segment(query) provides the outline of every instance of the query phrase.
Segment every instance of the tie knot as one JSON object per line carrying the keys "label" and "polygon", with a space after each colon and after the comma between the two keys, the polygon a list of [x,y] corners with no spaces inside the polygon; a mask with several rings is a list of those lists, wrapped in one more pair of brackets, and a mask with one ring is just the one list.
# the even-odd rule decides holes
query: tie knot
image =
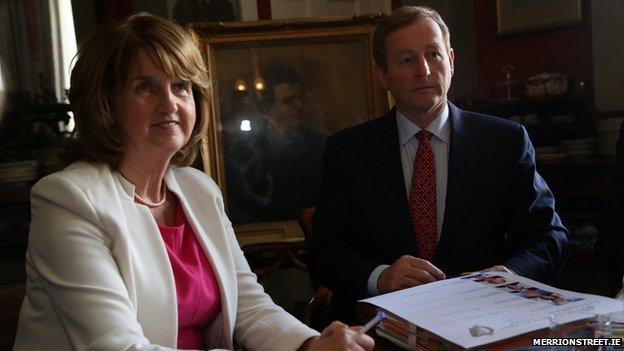
{"label": "tie knot", "polygon": [[416,133],[416,138],[417,138],[419,142],[429,141],[433,135],[432,133],[426,130],[422,130]]}

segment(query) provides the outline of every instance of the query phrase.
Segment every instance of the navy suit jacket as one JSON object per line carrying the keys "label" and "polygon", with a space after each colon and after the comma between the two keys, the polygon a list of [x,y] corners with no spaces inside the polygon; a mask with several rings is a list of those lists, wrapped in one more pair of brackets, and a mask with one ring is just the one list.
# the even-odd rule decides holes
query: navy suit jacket
{"label": "navy suit jacket", "polygon": [[[525,130],[521,125],[504,119],[461,110],[449,102],[449,113],[451,128],[446,205],[441,235],[433,263],[449,276],[502,264],[523,276],[542,281],[551,281],[559,273],[568,256],[568,233],[554,209],[554,199],[546,183],[536,171],[533,147]],[[337,133],[328,138],[325,153],[321,195],[314,219],[314,229],[309,256],[311,272],[315,280],[333,290],[336,298],[350,303],[367,296],[367,282],[372,271],[380,264],[391,264],[402,255],[419,256],[411,221],[400,155],[395,108],[382,117]]]}

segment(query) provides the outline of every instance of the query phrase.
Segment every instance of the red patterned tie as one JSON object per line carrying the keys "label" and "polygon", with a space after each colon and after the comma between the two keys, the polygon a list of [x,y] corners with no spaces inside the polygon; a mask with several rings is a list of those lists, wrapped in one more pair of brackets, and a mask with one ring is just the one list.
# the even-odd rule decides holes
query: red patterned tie
{"label": "red patterned tie", "polygon": [[421,130],[415,135],[419,142],[413,166],[413,174],[410,192],[409,202],[411,213],[412,224],[421,258],[431,261],[435,253],[437,242],[437,221],[436,188],[435,160],[430,141],[433,134],[425,130]]}

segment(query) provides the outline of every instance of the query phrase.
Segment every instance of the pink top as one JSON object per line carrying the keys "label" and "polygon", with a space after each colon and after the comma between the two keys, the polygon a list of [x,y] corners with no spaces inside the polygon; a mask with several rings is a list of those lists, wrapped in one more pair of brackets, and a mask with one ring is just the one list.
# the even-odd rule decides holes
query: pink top
{"label": "pink top", "polygon": [[177,349],[202,349],[202,329],[213,321],[220,311],[221,307],[219,286],[213,271],[199,243],[193,230],[187,220],[180,204],[176,210],[176,221],[178,225],[174,227],[158,226],[165,244],[172,267],[176,285],[178,312],[178,336]]}

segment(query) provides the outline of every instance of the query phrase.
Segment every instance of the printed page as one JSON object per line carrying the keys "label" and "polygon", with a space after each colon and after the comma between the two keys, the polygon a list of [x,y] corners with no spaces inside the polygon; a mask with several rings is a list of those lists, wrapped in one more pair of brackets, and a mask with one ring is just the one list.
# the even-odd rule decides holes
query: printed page
{"label": "printed page", "polygon": [[461,347],[470,348],[488,344],[549,327],[549,316],[561,313],[579,311],[600,314],[613,313],[622,310],[622,301],[599,296],[578,293],[554,288],[520,276],[498,272],[487,272],[435,282],[367,299],[360,301],[378,306]]}

